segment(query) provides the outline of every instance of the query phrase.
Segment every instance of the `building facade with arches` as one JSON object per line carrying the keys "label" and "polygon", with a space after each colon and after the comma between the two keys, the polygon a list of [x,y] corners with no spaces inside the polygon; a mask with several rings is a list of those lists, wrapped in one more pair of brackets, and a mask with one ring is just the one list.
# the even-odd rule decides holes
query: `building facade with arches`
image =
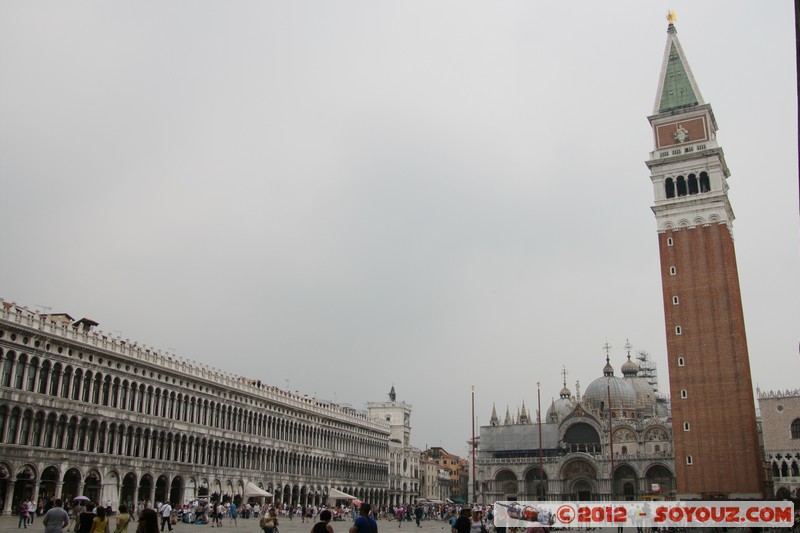
{"label": "building facade with arches", "polygon": [[800,390],[772,391],[757,390],[761,430],[765,459],[769,471],[767,477],[769,481],[767,485],[769,496],[781,500],[796,499],[800,498]]}
{"label": "building facade with arches", "polygon": [[610,501],[673,498],[675,493],[675,474],[672,447],[672,429],[668,404],[642,376],[642,368],[630,360],[622,366],[624,378],[616,377],[608,359],[602,376],[591,383],[582,398],[573,396],[565,382],[558,399],[553,401],[541,423],[522,408],[518,416],[512,417],[508,411],[502,423],[494,409],[489,426],[481,426],[476,465],[476,500],[480,503],[511,500],[524,501]]}
{"label": "building facade with arches", "polygon": [[87,319],[75,321],[67,314],[39,314],[0,299],[0,512],[11,513],[23,499],[46,497],[69,500],[81,494],[104,504],[169,501],[178,502],[215,493],[235,497],[249,481],[274,494],[274,501],[291,505],[326,502],[329,488],[336,488],[370,503],[388,503],[389,475],[389,423],[356,410],[292,393],[108,335],[95,329],[97,323]]}

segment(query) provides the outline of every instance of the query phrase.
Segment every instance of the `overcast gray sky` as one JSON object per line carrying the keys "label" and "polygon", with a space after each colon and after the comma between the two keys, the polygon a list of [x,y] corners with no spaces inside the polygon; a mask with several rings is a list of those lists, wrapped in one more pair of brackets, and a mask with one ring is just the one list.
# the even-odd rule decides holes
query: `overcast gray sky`
{"label": "overcast gray sky", "polygon": [[538,380],[545,405],[559,393],[563,364],[572,390],[601,375],[606,340],[612,345],[612,363],[619,373],[626,339],[659,363],[661,388],[667,392],[666,352],[652,186],[644,162],[653,146],[647,116],[652,113],[666,36],[668,8],[676,10],[679,37],[705,100],[713,106],[720,128],[718,136],[731,170],[730,195],[754,382],[766,389],[797,387],[799,331],[797,116],[793,3],[783,1],[561,2],[516,1],[184,1],[7,1],[0,4],[0,204],[3,213],[1,298],[96,320],[102,330],[291,390],[363,408],[396,387],[398,399],[413,404],[412,442],[464,454],[470,433],[470,385],[475,384],[478,423],[487,424],[492,404],[535,407]]}

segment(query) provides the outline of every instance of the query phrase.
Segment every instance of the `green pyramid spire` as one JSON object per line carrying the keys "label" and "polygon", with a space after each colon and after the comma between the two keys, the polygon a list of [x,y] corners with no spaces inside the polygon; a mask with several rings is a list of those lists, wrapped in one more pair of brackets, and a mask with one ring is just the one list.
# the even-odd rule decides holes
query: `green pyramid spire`
{"label": "green pyramid spire", "polygon": [[670,24],[668,30],[668,37],[662,69],[657,104],[655,112],[660,113],[692,106],[703,103],[701,96],[677,36],[677,32],[674,25]]}
{"label": "green pyramid spire", "polygon": [[659,112],[663,112],[669,110],[698,104],[698,100],[687,75],[687,71],[673,41],[666,69],[666,76],[662,90]]}

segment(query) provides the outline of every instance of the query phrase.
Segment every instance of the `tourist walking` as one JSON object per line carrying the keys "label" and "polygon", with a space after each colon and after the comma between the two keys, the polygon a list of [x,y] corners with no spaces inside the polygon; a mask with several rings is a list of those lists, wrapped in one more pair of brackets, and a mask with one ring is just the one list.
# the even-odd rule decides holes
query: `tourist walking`
{"label": "tourist walking", "polygon": [[28,516],[29,524],[33,526],[34,520],[34,518],[36,514],[36,504],[33,499],[29,499],[27,504],[28,506]]}
{"label": "tourist walking", "polygon": [[484,527],[485,527],[482,518],[482,512],[478,509],[472,510],[470,525],[470,533],[483,533]]}
{"label": "tourist walking", "polygon": [[371,508],[370,504],[363,503],[359,509],[359,517],[355,519],[354,524],[349,529],[349,533],[377,533],[378,529],[377,522],[370,515]]}
{"label": "tourist walking", "polygon": [[273,506],[269,511],[264,513],[264,516],[260,520],[259,524],[263,532],[264,533],[274,533],[278,525],[277,511]]}
{"label": "tourist walking", "polygon": [[455,533],[470,533],[471,529],[470,510],[469,508],[462,508],[460,514],[460,515],[455,524]]}
{"label": "tourist walking", "polygon": [[223,520],[225,512],[225,508],[221,501],[214,507],[214,523],[212,526],[216,525],[216,527],[223,527]]}
{"label": "tourist walking", "polygon": [[170,531],[172,531],[172,526],[170,522],[171,512],[172,514],[172,508],[169,502],[165,502],[159,509],[159,511],[161,518],[161,532],[163,532],[165,523]]}
{"label": "tourist walking", "polygon": [[68,527],[69,531],[78,531],[80,524],[80,514],[84,511],[84,507],[82,502],[77,502],[79,503],[73,505],[70,511],[74,521],[74,526]]}
{"label": "tourist walking", "polygon": [[92,521],[92,525],[90,533],[109,533],[109,518],[106,514],[105,508],[99,505],[98,505],[96,509],[96,515]]}
{"label": "tourist walking", "polygon": [[89,533],[92,531],[93,521],[96,515],[92,512],[93,506],[92,502],[86,502],[86,506],[81,507],[82,510],[78,518],[79,522],[77,528],[76,533]]}
{"label": "tourist walking", "polygon": [[27,501],[23,501],[20,505],[18,510],[19,514],[19,518],[18,529],[22,527],[27,528],[28,520],[28,506]]}
{"label": "tourist walking", "polygon": [[118,506],[118,514],[116,518],[116,525],[114,533],[127,533],[129,524],[131,520],[131,517],[128,513],[128,508],[126,504],[123,503]]}
{"label": "tourist walking", "polygon": [[148,508],[143,508],[138,514],[138,523],[136,533],[158,533],[159,529],[158,520],[158,514],[156,510]]}
{"label": "tourist walking", "polygon": [[237,507],[235,503],[231,502],[229,512],[229,517],[231,522],[237,527],[238,527],[237,516]]}
{"label": "tourist walking", "polygon": [[329,510],[324,510],[319,514],[320,521],[315,524],[312,529],[310,533],[335,533],[330,523],[332,516]]}
{"label": "tourist walking", "polygon": [[43,523],[45,527],[45,533],[63,533],[64,528],[68,526],[70,522],[69,514],[62,507],[63,503],[61,499],[56,499],[54,502],[54,506],[46,512],[43,519]]}

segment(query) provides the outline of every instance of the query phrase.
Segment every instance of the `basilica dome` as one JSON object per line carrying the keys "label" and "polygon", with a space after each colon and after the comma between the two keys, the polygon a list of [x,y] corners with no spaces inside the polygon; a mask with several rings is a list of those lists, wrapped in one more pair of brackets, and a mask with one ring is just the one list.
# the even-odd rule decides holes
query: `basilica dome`
{"label": "basilica dome", "polygon": [[655,392],[651,385],[643,378],[638,376],[640,368],[639,365],[632,361],[629,353],[627,362],[623,364],[621,368],[625,381],[629,383],[635,394],[636,400],[636,409],[644,412],[641,413],[650,416],[654,416],[655,412],[656,397]]}
{"label": "basilica dome", "polygon": [[571,399],[565,398],[560,398],[557,400],[553,401],[547,412],[547,420],[560,421],[572,411],[575,405]]}
{"label": "basilica dome", "polygon": [[552,402],[552,403],[547,412],[547,421],[560,421],[572,411],[575,406],[575,402],[571,396],[571,392],[567,387],[565,383],[559,394],[559,399]]}
{"label": "basilica dome", "polygon": [[608,407],[609,395],[612,409],[616,411],[620,409],[627,410],[631,410],[635,409],[637,401],[636,393],[628,380],[614,376],[613,368],[608,361],[603,370],[604,376],[596,379],[588,386],[582,398],[583,402],[589,404],[593,411],[605,411]]}
{"label": "basilica dome", "polygon": [[624,377],[634,377],[638,374],[639,370],[639,366],[631,360],[631,356],[629,355],[626,357],[628,358],[627,362],[622,365],[621,370]]}

